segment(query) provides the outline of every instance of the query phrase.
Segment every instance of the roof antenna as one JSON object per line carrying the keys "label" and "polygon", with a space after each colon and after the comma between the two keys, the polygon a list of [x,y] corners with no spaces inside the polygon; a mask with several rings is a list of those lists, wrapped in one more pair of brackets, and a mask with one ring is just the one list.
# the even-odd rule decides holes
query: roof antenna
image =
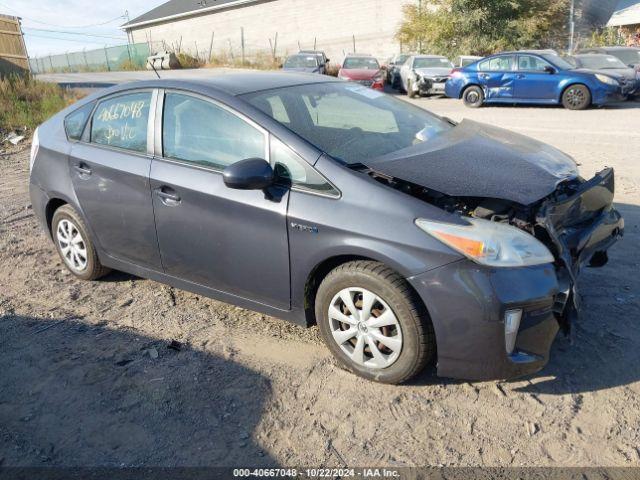
{"label": "roof antenna", "polygon": [[152,61],[148,60],[148,62],[152,68],[158,79],[162,79],[161,78],[155,67],[154,62],[155,61]]}

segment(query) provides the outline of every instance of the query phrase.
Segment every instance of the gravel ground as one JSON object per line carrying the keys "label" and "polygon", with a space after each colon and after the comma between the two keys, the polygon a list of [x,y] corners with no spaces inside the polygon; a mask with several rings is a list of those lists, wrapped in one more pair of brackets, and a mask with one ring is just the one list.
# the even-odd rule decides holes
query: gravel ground
{"label": "gravel ground", "polygon": [[315,328],[307,329],[126,274],[114,273],[98,282],[80,282],[65,271],[50,241],[41,233],[28,203],[28,150],[0,157],[0,466],[166,466],[243,465],[368,466],[434,465],[495,466],[640,466],[640,288],[638,243],[640,239],[640,153],[639,103],[574,113],[560,109],[497,107],[470,111],[451,99],[417,99],[415,103],[457,120],[467,117],[516,130],[552,144],[575,156],[586,177],[607,165],[617,168],[617,203],[627,221],[626,238],[611,250],[609,266],[585,271],[581,281],[585,309],[572,343],[560,336],[554,345],[549,366],[531,378],[508,382],[469,383],[438,379],[428,370],[411,385],[396,387],[367,382],[339,369],[322,346]]}

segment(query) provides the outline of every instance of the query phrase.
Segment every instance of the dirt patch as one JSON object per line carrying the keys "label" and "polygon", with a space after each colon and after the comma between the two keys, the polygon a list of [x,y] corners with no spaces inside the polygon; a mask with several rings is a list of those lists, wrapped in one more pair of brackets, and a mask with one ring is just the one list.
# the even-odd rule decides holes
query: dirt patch
{"label": "dirt patch", "polygon": [[[0,429],[0,465],[105,465],[109,466],[238,465],[324,466],[357,465],[542,465],[587,466],[640,465],[640,308],[639,245],[640,201],[637,167],[631,162],[640,150],[637,139],[632,139],[626,157],[616,157],[620,208],[627,221],[627,237],[611,251],[611,264],[602,269],[586,271],[582,280],[585,312],[572,340],[557,338],[548,368],[532,378],[510,382],[467,383],[436,379],[429,370],[409,386],[391,387],[365,381],[339,369],[323,348],[316,329],[306,329],[150,281],[117,272],[98,282],[79,282],[67,273],[33,216],[27,192],[28,151],[0,158]],[[595,169],[597,145],[587,147]]]}

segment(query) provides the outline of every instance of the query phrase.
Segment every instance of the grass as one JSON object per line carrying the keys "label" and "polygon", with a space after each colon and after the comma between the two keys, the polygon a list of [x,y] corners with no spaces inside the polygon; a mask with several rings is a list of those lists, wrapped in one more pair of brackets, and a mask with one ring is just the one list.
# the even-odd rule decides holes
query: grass
{"label": "grass", "polygon": [[55,84],[40,82],[28,76],[21,77],[11,76],[0,80],[0,130],[7,131],[26,127],[30,132],[41,123],[59,111],[78,100],[81,96],[78,92],[71,90],[64,90]]}

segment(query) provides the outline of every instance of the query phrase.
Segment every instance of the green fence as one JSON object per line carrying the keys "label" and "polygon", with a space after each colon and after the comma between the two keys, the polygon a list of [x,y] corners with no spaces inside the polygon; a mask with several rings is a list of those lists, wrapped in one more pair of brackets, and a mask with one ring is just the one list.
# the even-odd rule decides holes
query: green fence
{"label": "green fence", "polygon": [[30,59],[31,70],[33,74],[68,72],[103,71],[132,70],[144,68],[149,54],[149,47],[147,43],[138,43],[77,52],[54,55]]}

